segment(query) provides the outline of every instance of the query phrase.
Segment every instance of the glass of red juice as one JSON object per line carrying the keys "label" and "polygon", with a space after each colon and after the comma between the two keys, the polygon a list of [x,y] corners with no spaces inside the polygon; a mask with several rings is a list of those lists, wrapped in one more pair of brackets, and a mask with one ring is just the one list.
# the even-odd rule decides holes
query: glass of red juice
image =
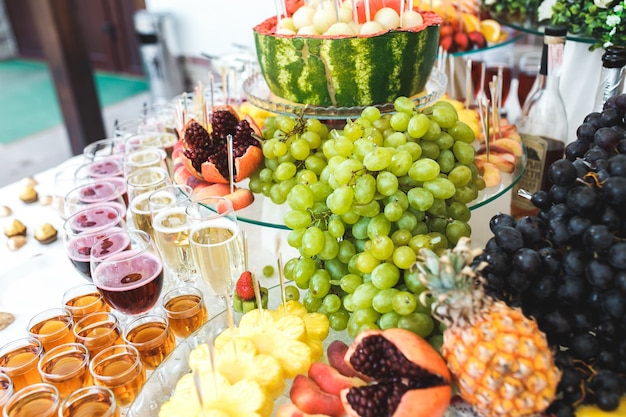
{"label": "glass of red juice", "polygon": [[89,182],[76,187],[66,194],[64,201],[64,207],[66,218],[78,211],[91,206],[102,206],[100,205],[114,206],[123,218],[126,216],[126,204],[119,185],[121,182],[117,184],[113,181],[108,179]]}
{"label": "glass of red juice", "polygon": [[[122,231],[124,226],[123,220],[119,213],[115,207],[102,205],[89,207],[75,213],[66,220],[63,227],[63,235],[66,254],[78,272],[87,280],[91,281],[90,258],[91,248],[95,242],[103,238],[111,233]],[[118,250],[126,249],[122,247]]]}
{"label": "glass of red juice", "polygon": [[[92,246],[90,256],[91,275],[94,283],[105,300],[115,311],[127,316],[135,316],[148,312],[156,305],[162,291],[164,274],[162,263],[155,246],[149,234],[141,230],[135,229],[125,229],[125,230],[110,234],[99,240]],[[120,251],[114,249],[120,247],[127,248]]]}

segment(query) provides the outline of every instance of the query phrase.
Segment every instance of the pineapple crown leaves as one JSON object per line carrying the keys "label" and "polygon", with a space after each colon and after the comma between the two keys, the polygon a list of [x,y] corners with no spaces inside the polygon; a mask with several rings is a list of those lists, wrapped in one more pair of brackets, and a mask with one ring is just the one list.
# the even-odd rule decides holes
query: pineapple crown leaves
{"label": "pineapple crown leaves", "polygon": [[432,311],[433,316],[447,325],[462,325],[466,323],[471,324],[473,320],[491,301],[490,297],[485,297],[483,288],[481,284],[482,278],[480,271],[487,264],[483,262],[472,268],[472,263],[475,257],[481,253],[480,249],[472,250],[469,238],[461,238],[454,249],[449,249],[438,255],[431,250],[425,248],[420,250],[420,255],[414,267],[418,270],[420,279],[428,289],[420,294],[420,301],[425,305],[428,297],[433,297]]}

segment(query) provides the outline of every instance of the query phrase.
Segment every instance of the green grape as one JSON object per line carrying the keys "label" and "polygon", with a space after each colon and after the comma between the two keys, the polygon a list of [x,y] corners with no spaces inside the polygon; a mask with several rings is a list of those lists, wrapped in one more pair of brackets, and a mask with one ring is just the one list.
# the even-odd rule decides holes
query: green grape
{"label": "green grape", "polygon": [[398,268],[403,269],[407,269],[411,267],[415,262],[417,258],[416,253],[407,245],[403,245],[405,246],[400,246],[395,249],[392,256],[393,262]]}
{"label": "green grape", "polygon": [[370,240],[374,239],[377,236],[388,236],[391,230],[391,222],[385,217],[382,212],[371,219],[367,226],[367,235]]}
{"label": "green grape", "polygon": [[349,158],[341,162],[337,165],[333,171],[333,175],[339,184],[344,185],[349,184],[352,179],[358,174],[362,171],[364,166],[362,162],[356,159]]}
{"label": "green grape", "polygon": [[351,155],[354,147],[354,144],[352,140],[344,136],[335,139],[335,150],[339,155],[347,157]]}
{"label": "green grape", "polygon": [[435,105],[432,110],[431,119],[435,121],[440,127],[446,129],[450,128],[454,126],[458,119],[458,115],[455,109],[452,107]]}
{"label": "green grape", "polygon": [[419,220],[415,227],[411,230],[412,236],[413,236],[421,234],[425,234],[428,232],[428,228],[426,224],[423,220]]}
{"label": "green grape", "polygon": [[271,182],[273,182],[273,170],[266,167],[260,170],[258,174],[261,181],[266,183]]}
{"label": "green grape", "polygon": [[465,204],[469,204],[478,197],[478,190],[471,186],[466,186],[457,189],[454,196],[454,199],[459,202]]}
{"label": "green grape", "polygon": [[299,289],[295,286],[291,285],[287,285],[284,289],[285,297],[286,301],[293,300],[294,300],[298,301],[300,297],[300,293]]}
{"label": "green grape", "polygon": [[370,174],[364,174],[356,178],[354,190],[354,201],[359,204],[365,204],[370,202],[374,199],[376,192],[376,187],[377,183],[375,178]]}
{"label": "green grape", "polygon": [[320,120],[315,118],[307,118],[305,124],[306,130],[312,132],[318,133],[321,137],[321,132],[323,131],[322,126],[322,124]]}
{"label": "green grape", "polygon": [[337,331],[342,331],[346,330],[348,322],[350,316],[349,312],[342,308],[337,311],[330,314],[329,317],[329,325],[332,330]]}
{"label": "green grape", "polygon": [[275,156],[275,157],[279,158],[285,156],[287,153],[287,145],[285,142],[279,141],[277,140],[273,148],[273,152]]}
{"label": "green grape", "polygon": [[308,288],[308,284],[311,277],[317,269],[315,262],[312,258],[305,257],[301,257],[294,266],[293,271],[293,279],[298,287],[304,289]]}
{"label": "green grape", "polygon": [[363,165],[370,171],[380,171],[386,168],[390,164],[393,155],[391,149],[384,147],[376,147],[366,154],[363,159]]}
{"label": "green grape", "polygon": [[478,178],[474,178],[472,184],[475,189],[479,191],[483,190],[486,188],[486,184],[484,178],[480,177],[476,177]]}
{"label": "green grape", "polygon": [[310,210],[311,211],[314,218],[318,218],[323,217],[329,214],[329,210],[328,208],[324,202],[314,202],[314,203]]}
{"label": "green grape", "polygon": [[435,199],[432,193],[428,190],[424,188],[413,188],[408,191],[407,195],[410,206],[420,211],[425,211],[429,210],[432,206]]}
{"label": "green grape", "polygon": [[398,229],[402,229],[406,230],[411,231],[417,226],[419,221],[416,215],[409,211],[405,211],[402,216],[398,221],[394,222]]}
{"label": "green grape", "polygon": [[311,130],[307,130],[300,135],[300,138],[304,140],[308,143],[309,147],[311,150],[319,148],[322,142],[321,137],[318,132],[315,132]]}
{"label": "green grape", "polygon": [[413,158],[409,152],[405,150],[400,150],[393,155],[390,163],[387,170],[397,177],[400,177],[407,174],[413,162]]}
{"label": "green grape", "polygon": [[[426,132],[421,138],[422,142],[426,141],[428,142],[432,142],[436,141],[439,137],[441,133],[441,128],[437,122],[431,119],[430,118],[430,123]],[[432,144],[436,145],[436,143]]]}
{"label": "green grape", "polygon": [[296,161],[296,160],[291,154],[287,153],[284,155],[276,157],[279,163],[288,162],[295,163]]}
{"label": "green grape", "polygon": [[338,258],[329,259],[324,261],[324,267],[330,275],[332,280],[336,282],[340,280],[343,276],[350,273],[348,269],[347,263],[342,263]]}
{"label": "green grape", "polygon": [[358,239],[356,240],[355,241],[355,248],[358,254],[359,253],[364,252],[369,250],[369,248],[371,245],[371,241],[368,239]]}
{"label": "green grape", "polygon": [[360,123],[356,123],[350,120],[349,119],[347,123],[344,127],[343,132],[344,136],[352,141],[357,140],[363,136],[363,128],[364,126]]}
{"label": "green grape", "polygon": [[407,138],[405,134],[401,132],[394,132],[384,138],[383,142],[383,146],[388,147],[397,148],[397,147],[407,143]]}
{"label": "green grape", "polygon": [[413,161],[414,161],[420,158],[422,154],[422,150],[421,145],[415,142],[407,142],[406,144],[402,145],[401,145],[396,149],[399,151],[405,151],[409,152],[409,155],[410,153]]}
{"label": "green grape", "polygon": [[286,202],[286,199],[289,193],[293,187],[297,184],[297,180],[293,177],[279,183],[278,186],[278,191],[281,195],[281,196]]}
{"label": "green grape", "polygon": [[411,114],[416,110],[416,106],[414,101],[407,97],[403,96],[398,96],[394,101],[394,108],[397,112],[401,112]]}
{"label": "green grape", "polygon": [[297,160],[302,161],[306,159],[309,155],[311,151],[311,147],[307,141],[301,138],[298,138],[293,141],[289,147],[289,151],[293,157]]}
{"label": "green grape", "polygon": [[266,164],[264,165],[272,171],[272,182],[273,180],[273,171],[275,171],[279,164],[278,160],[276,159],[265,159],[264,163]]}
{"label": "green grape", "polygon": [[330,170],[331,174],[333,174],[334,175],[337,168],[340,164],[348,159],[347,157],[340,155],[336,155],[328,159],[328,166]]}
{"label": "green grape", "polygon": [[400,270],[393,263],[385,262],[377,266],[371,273],[371,282],[376,288],[381,289],[390,288],[395,286],[398,282],[400,278]]}
{"label": "green grape", "polygon": [[274,267],[271,265],[267,265],[263,267],[262,272],[265,277],[269,277],[273,276],[274,272]]}
{"label": "green grape", "polygon": [[278,128],[284,132],[290,132],[295,128],[296,124],[296,120],[293,118],[289,116],[285,115],[277,115],[275,118],[275,123]]}
{"label": "green grape", "polygon": [[430,209],[427,210],[428,213],[437,216],[443,217],[447,217],[447,206],[445,200],[443,200],[439,198],[435,198],[432,205]]}
{"label": "green grape", "polygon": [[322,250],[318,254],[319,259],[326,260],[330,260],[336,258],[338,253],[339,249],[337,238],[333,237],[328,231],[323,231],[324,239],[324,245]]}
{"label": "green grape", "polygon": [[441,335],[432,335],[427,340],[432,347],[437,351],[440,352],[444,342],[443,336]]}
{"label": "green grape", "polygon": [[471,212],[469,208],[464,204],[457,201],[452,201],[448,206],[448,214],[451,219],[455,220],[459,220],[464,222],[468,222],[471,217]]}
{"label": "green grape", "polygon": [[395,247],[392,240],[389,236],[376,236],[371,242],[370,251],[374,257],[382,261],[386,260],[392,256]]}
{"label": "green grape", "polygon": [[470,168],[464,165],[460,165],[453,168],[448,174],[448,179],[453,183],[456,188],[459,188],[468,185],[472,179],[472,172]]}
{"label": "green grape", "polygon": [[378,322],[376,321],[380,318],[380,314],[370,306],[365,308],[359,308],[353,312],[352,317],[355,323],[356,323],[360,326],[368,325]]}
{"label": "green grape", "polygon": [[339,249],[337,257],[341,262],[345,264],[349,263],[350,259],[356,254],[356,250],[354,245],[351,241],[347,239],[339,240],[338,246],[339,244]]}
{"label": "green grape", "polygon": [[358,240],[368,238],[367,229],[370,222],[372,218],[366,217],[361,217],[356,223],[352,225],[351,232],[353,237]]}
{"label": "green grape", "polygon": [[393,195],[389,196],[384,199],[384,203],[387,204],[393,202],[394,202],[398,203],[403,210],[404,210],[408,209],[409,205],[408,198],[405,192],[401,190],[397,190]]}
{"label": "green grape", "polygon": [[368,217],[370,218],[375,216],[380,212],[381,208],[379,203],[376,199],[366,204],[353,205],[352,209],[354,212],[363,217]]}
{"label": "green grape", "polygon": [[323,155],[324,155],[326,159],[330,159],[331,157],[339,155],[339,154],[335,148],[335,140],[333,139],[328,139],[322,143],[322,147]]}
{"label": "green grape", "polygon": [[468,165],[472,164],[474,161],[475,151],[474,147],[470,144],[460,141],[456,141],[453,146],[453,152],[456,158],[461,164]]}
{"label": "green grape", "polygon": [[356,263],[357,268],[359,272],[366,274],[371,273],[375,267],[380,264],[380,260],[373,256],[373,254],[369,251],[362,251],[357,255],[358,257]]}
{"label": "green grape", "polygon": [[393,113],[390,119],[390,124],[391,128],[398,132],[403,132],[407,130],[409,122],[411,119],[411,114],[403,112],[396,112],[398,113]]}
{"label": "green grape", "polygon": [[407,127],[407,132],[411,138],[415,139],[419,139],[423,137],[429,129],[430,121],[427,116],[421,113],[417,113],[411,117]]}
{"label": "green grape", "polygon": [[314,184],[314,183],[318,182],[318,180],[317,176],[313,171],[306,169],[302,169],[296,173],[296,181],[301,184],[306,185]]}
{"label": "green grape", "polygon": [[326,201],[327,206],[334,214],[338,214],[340,215],[348,212],[352,204],[353,199],[354,195],[352,188],[346,185],[342,185],[334,190],[328,197]]}
{"label": "green grape", "polygon": [[305,161],[304,160],[306,169],[310,170],[317,175],[321,175],[322,171],[327,165],[326,161],[321,156],[317,154],[310,155]]}
{"label": "green grape", "polygon": [[350,225],[352,225],[356,223],[360,218],[360,216],[352,210],[347,210],[349,211],[341,215],[341,217],[345,224]]}
{"label": "green grape", "polygon": [[444,233],[446,229],[448,223],[448,219],[443,217],[438,217],[432,216],[428,218],[427,222],[428,226],[428,230],[432,232],[437,232]]}
{"label": "green grape", "polygon": [[281,192],[280,183],[276,183],[271,186],[270,191],[270,200],[276,204],[280,205],[286,202],[286,195],[285,195]]}
{"label": "green grape", "polygon": [[427,314],[415,312],[407,315],[401,315],[398,321],[398,328],[409,330],[423,338],[427,338],[432,332],[434,328],[434,322],[431,316]]}
{"label": "green grape", "polygon": [[456,245],[458,241],[461,237],[469,237],[471,234],[471,228],[468,223],[458,220],[454,220],[449,223],[445,229],[445,235],[448,240],[452,245]]}
{"label": "green grape", "polygon": [[409,246],[415,253],[419,253],[422,248],[433,250],[433,247],[430,236],[427,234],[419,234],[413,236],[409,242]]}
{"label": "green grape", "polygon": [[355,316],[351,315],[348,321],[347,330],[348,336],[349,336],[354,339],[358,336],[361,330],[361,326],[357,323],[354,321],[354,317]]}
{"label": "green grape", "polygon": [[386,204],[384,208],[383,212],[385,216],[389,221],[394,222],[400,220],[405,210],[400,203],[396,201],[393,201]]}
{"label": "green grape", "polygon": [[314,202],[314,198],[313,194],[311,190],[308,186],[301,184],[295,184],[287,194],[287,201],[289,205],[292,210],[306,210],[312,207]]}
{"label": "green grape", "polygon": [[440,171],[440,167],[436,160],[428,158],[423,158],[417,160],[413,163],[409,169],[408,174],[413,180],[420,182],[428,181],[434,179],[439,175]]}
{"label": "green grape", "polygon": [[309,185],[311,191],[315,202],[325,202],[328,197],[332,192],[334,190],[325,182],[318,181]]}
{"label": "green grape", "polygon": [[[405,269],[403,272],[403,276],[404,282],[408,290],[414,294],[418,296],[423,292],[427,290],[427,288],[420,278],[420,272],[416,269],[412,271],[409,269]],[[419,306],[422,303],[418,303]]]}
{"label": "green grape", "polygon": [[391,236],[391,239],[394,244],[394,246],[400,246],[407,245],[412,237],[412,232],[408,230],[404,229],[398,229],[393,232]]}
{"label": "green grape", "polygon": [[361,117],[365,118],[371,122],[375,122],[381,118],[381,114],[379,109],[373,106],[366,106],[361,112]]}
{"label": "green grape", "polygon": [[475,135],[473,130],[464,122],[460,121],[456,121],[454,125],[446,130],[454,139],[456,141],[462,142],[470,144],[475,141]]}
{"label": "green grape", "polygon": [[286,279],[292,281],[294,280],[294,271],[299,259],[294,257],[294,258],[289,259],[284,265],[283,270],[285,278]]}
{"label": "green grape", "polygon": [[446,236],[444,234],[436,232],[429,232],[427,235],[429,236],[431,245],[431,249],[436,252],[449,248],[449,243]]}
{"label": "green grape", "polygon": [[341,298],[336,294],[328,294],[325,298],[324,296],[323,305],[324,309],[325,307],[326,312],[330,314],[339,311],[339,310],[342,306]]}
{"label": "green grape", "polygon": [[343,237],[345,233],[345,225],[339,216],[335,215],[331,215],[328,221],[327,226],[328,231],[331,236],[338,239]]}
{"label": "green grape", "polygon": [[384,196],[390,196],[397,192],[399,185],[397,176],[392,173],[388,171],[379,172],[376,178],[376,188],[378,192]]}
{"label": "green grape", "polygon": [[274,148],[275,144],[279,141],[278,140],[273,138],[268,140],[267,140],[263,143],[262,147],[262,151],[265,158],[268,159],[272,159],[276,158],[276,156],[274,152]]}
{"label": "green grape", "polygon": [[435,198],[444,200],[450,198],[454,196],[456,192],[456,188],[452,182],[446,178],[437,178],[424,182],[423,187],[432,193]]}
{"label": "green grape", "polygon": [[309,281],[309,293],[314,297],[319,299],[323,299],[329,293],[331,286],[330,280],[331,280],[329,273],[323,269],[317,269]]}
{"label": "green grape", "polygon": [[400,317],[401,316],[394,311],[393,311],[382,314],[378,321],[379,328],[383,329],[398,328],[397,324]]}
{"label": "green grape", "polygon": [[414,311],[417,305],[417,301],[414,294],[410,292],[406,291],[399,291],[394,297],[392,301],[393,310],[402,316],[410,314]]}
{"label": "green grape", "polygon": [[363,161],[365,156],[375,148],[376,144],[371,140],[367,138],[362,138],[355,141],[354,144],[353,153],[354,157],[355,157],[361,161]]}
{"label": "green grape", "polygon": [[382,134],[385,130],[390,128],[390,124],[389,120],[390,118],[390,114],[383,114],[379,119],[372,122],[372,126],[376,129]]}
{"label": "green grape", "polygon": [[431,142],[423,141],[420,143],[421,149],[421,157],[425,158],[429,158],[435,160],[439,157],[441,151],[438,145],[435,142]]}
{"label": "green grape", "polygon": [[436,139],[435,142],[440,149],[444,150],[452,148],[452,147],[454,143],[454,139],[451,135],[444,131],[443,130],[440,134],[439,138]]}
{"label": "green grape", "polygon": [[440,167],[440,171],[443,173],[449,173],[455,166],[455,161],[456,163],[455,157],[452,151],[448,149],[443,149],[445,150],[441,150],[439,157],[437,158],[437,162]]}
{"label": "green grape", "polygon": [[302,238],[306,229],[306,227],[309,225],[298,228],[293,228],[289,232],[287,236],[287,240],[289,245],[296,248],[302,245]]}
{"label": "green grape", "polygon": [[288,179],[293,177],[296,173],[297,169],[295,164],[291,162],[284,162],[280,163],[274,172],[274,179],[277,181],[284,181]]}
{"label": "green grape", "polygon": [[249,186],[250,191],[257,194],[262,192],[263,184],[264,184],[262,180],[257,176],[259,175],[254,175],[250,177]]}
{"label": "green grape", "polygon": [[369,128],[364,129],[364,132],[363,137],[377,146],[383,146],[384,142],[384,137],[380,131],[373,127],[369,127]]}
{"label": "green grape", "polygon": [[306,292],[303,298],[302,302],[308,312],[317,312],[319,309],[323,304],[323,299],[321,298],[314,297],[310,291]]}
{"label": "green grape", "polygon": [[350,273],[343,276],[340,280],[340,288],[344,291],[349,294],[353,293],[356,289],[358,287],[363,283],[363,278],[359,275]]}
{"label": "green grape", "polygon": [[319,227],[314,226],[307,228],[302,237],[301,245],[299,249],[302,255],[306,257],[311,257],[316,255],[321,252],[324,248],[325,241],[323,231]]}
{"label": "green grape", "polygon": [[[353,295],[353,293],[349,293],[344,296],[342,301],[343,303],[343,308],[349,312],[354,312],[358,308],[354,302]],[[352,317],[351,314],[350,317]]]}
{"label": "green grape", "polygon": [[375,311],[381,314],[392,312],[393,310],[392,302],[394,297],[399,291],[398,289],[394,288],[387,288],[379,291],[374,297],[372,301],[372,306]]}

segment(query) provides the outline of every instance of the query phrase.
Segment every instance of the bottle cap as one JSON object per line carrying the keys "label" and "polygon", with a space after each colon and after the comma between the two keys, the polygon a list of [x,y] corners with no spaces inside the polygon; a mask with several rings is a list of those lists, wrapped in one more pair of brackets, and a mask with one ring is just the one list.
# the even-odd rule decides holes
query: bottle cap
{"label": "bottle cap", "polygon": [[614,47],[608,47],[602,57],[603,67],[608,68],[620,68],[626,65],[626,48]]}
{"label": "bottle cap", "polygon": [[567,28],[564,26],[550,25],[545,27],[544,34],[550,36],[558,36],[562,37],[566,36],[567,32]]}

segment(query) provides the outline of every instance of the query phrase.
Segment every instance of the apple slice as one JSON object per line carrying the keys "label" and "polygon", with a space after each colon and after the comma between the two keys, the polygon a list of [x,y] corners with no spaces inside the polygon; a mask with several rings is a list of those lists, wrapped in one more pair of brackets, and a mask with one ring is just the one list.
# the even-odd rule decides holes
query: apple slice
{"label": "apple slice", "polygon": [[497,186],[501,183],[502,179],[502,175],[500,169],[494,164],[481,159],[476,159],[475,161],[476,165],[484,180],[487,187],[492,187]]}

